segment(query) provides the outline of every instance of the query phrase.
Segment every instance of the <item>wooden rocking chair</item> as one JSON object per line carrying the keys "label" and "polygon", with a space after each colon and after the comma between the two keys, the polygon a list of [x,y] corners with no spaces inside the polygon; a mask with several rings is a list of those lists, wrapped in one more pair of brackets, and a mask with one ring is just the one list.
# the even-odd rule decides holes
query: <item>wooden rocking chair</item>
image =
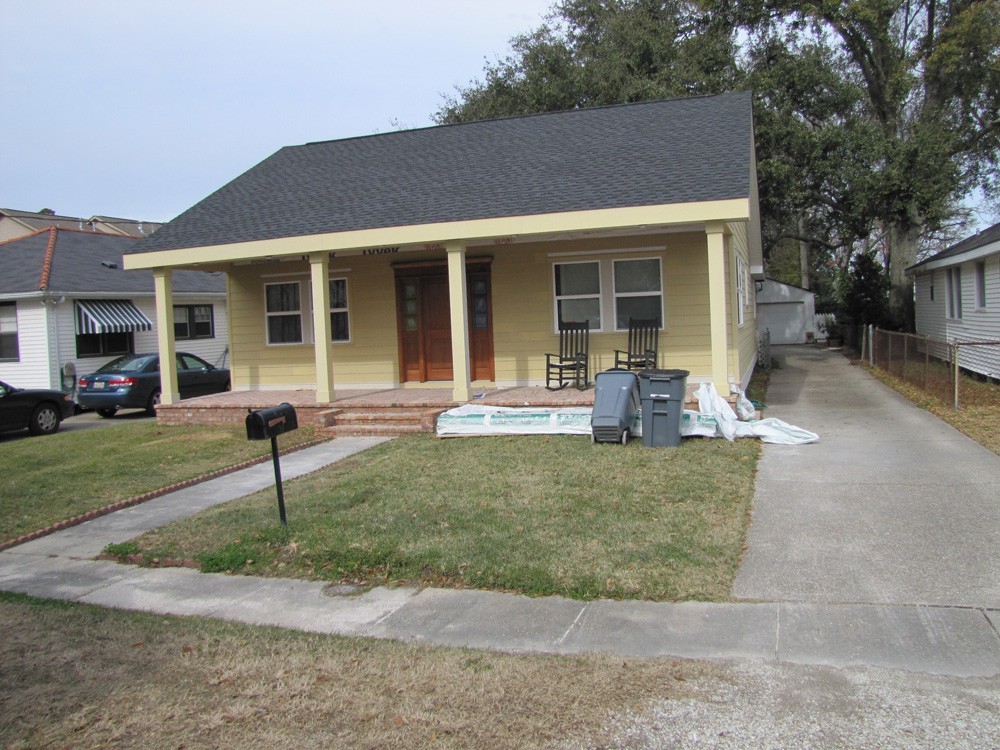
{"label": "wooden rocking chair", "polygon": [[615,368],[619,368],[631,370],[651,369],[657,366],[658,351],[659,319],[634,319],[630,318],[629,322],[627,351],[615,350]]}
{"label": "wooden rocking chair", "polygon": [[589,379],[589,322],[560,322],[559,327],[559,354],[546,353],[546,388],[550,390],[558,390],[573,382],[578,389],[586,389]]}

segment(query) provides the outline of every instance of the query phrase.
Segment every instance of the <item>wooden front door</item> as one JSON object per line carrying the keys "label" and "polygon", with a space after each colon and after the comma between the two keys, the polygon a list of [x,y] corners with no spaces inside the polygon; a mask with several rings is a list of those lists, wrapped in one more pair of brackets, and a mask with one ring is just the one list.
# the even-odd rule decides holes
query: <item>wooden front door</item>
{"label": "wooden front door", "polygon": [[[406,382],[448,381],[453,379],[450,316],[447,275],[440,266],[426,269],[397,270],[397,319],[399,339],[401,381]],[[494,380],[490,275],[488,269],[469,270],[467,278],[468,285],[471,375],[473,380]]]}

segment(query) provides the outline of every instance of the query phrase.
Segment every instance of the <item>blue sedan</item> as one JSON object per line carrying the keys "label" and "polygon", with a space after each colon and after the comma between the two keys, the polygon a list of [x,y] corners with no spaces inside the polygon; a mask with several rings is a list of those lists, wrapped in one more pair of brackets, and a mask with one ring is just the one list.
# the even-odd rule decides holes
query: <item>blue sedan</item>
{"label": "blue sedan", "polygon": [[[161,394],[159,355],[154,353],[124,355],[108,363],[93,373],[80,377],[78,381],[77,401],[84,409],[94,409],[102,417],[112,417],[121,408],[143,408],[149,415],[155,415]],[[176,353],[178,385],[181,399],[230,390],[230,371],[225,368],[217,368],[197,356],[186,353]]]}
{"label": "blue sedan", "polygon": [[36,435],[56,433],[62,420],[75,414],[76,406],[70,394],[61,391],[44,389],[22,389],[0,382],[0,432],[25,429]]}

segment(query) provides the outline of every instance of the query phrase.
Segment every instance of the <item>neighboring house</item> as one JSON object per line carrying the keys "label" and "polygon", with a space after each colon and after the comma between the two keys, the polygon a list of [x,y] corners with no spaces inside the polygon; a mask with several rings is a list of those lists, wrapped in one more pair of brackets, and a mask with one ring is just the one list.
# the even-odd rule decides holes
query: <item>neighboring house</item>
{"label": "neighboring house", "polygon": [[760,330],[770,330],[770,344],[802,344],[812,342],[817,338],[816,334],[815,293],[803,288],[771,279],[765,279],[757,293],[757,325]]}
{"label": "neighboring house", "polygon": [[[984,341],[1000,342],[1000,223],[991,227],[944,250],[908,269],[914,275],[916,330],[920,334],[943,340],[963,342]],[[960,363],[963,368],[995,378],[1000,378],[1000,344],[992,346],[962,347]]]}
{"label": "neighboring house", "polygon": [[135,237],[145,237],[159,228],[162,224],[110,217],[94,216],[89,219],[57,215],[53,213],[31,212],[8,209],[0,209],[0,242],[31,234],[41,229],[52,227],[83,230],[89,230]]}
{"label": "neighboring house", "polygon": [[317,403],[333,401],[336,388],[388,388],[424,384],[450,387],[456,402],[470,399],[476,386],[540,385],[545,382],[545,353],[558,351],[558,322],[589,319],[592,373],[613,366],[615,348],[624,348],[629,318],[660,318],[660,367],[688,369],[692,382],[713,381],[723,395],[732,383],[747,385],[756,359],[755,279],[763,276],[750,93],[638,103],[419,129],[283,148],[140,242],[125,267],[151,269],[158,280],[157,294],[169,295],[179,269],[210,269],[229,274],[233,390],[315,388]]}
{"label": "neighboring house", "polygon": [[[122,258],[136,243],[135,237],[52,227],[0,244],[0,379],[20,387],[60,388],[71,391],[75,383],[72,373],[87,374],[121,353],[158,350],[153,276],[147,271],[124,271]],[[224,275],[198,272],[176,273],[168,323],[182,348],[215,363],[225,356],[228,344]]]}

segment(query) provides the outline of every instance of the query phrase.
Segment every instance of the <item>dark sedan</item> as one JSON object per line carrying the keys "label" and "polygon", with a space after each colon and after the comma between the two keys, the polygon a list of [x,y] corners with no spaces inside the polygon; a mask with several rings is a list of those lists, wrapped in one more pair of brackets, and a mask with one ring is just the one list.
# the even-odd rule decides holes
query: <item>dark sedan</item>
{"label": "dark sedan", "polygon": [[[96,410],[101,417],[112,417],[120,408],[143,408],[151,415],[155,415],[156,408],[160,402],[161,386],[158,353],[126,355],[111,361],[93,373],[80,377],[78,383],[77,400],[81,407]],[[178,385],[181,399],[230,390],[230,370],[223,368],[217,368],[197,356],[186,353],[176,353]]]}
{"label": "dark sedan", "polygon": [[61,421],[75,414],[76,406],[70,394],[58,390],[36,389],[19,389],[0,381],[0,431],[9,431],[25,429],[36,435],[54,433],[58,431]]}

